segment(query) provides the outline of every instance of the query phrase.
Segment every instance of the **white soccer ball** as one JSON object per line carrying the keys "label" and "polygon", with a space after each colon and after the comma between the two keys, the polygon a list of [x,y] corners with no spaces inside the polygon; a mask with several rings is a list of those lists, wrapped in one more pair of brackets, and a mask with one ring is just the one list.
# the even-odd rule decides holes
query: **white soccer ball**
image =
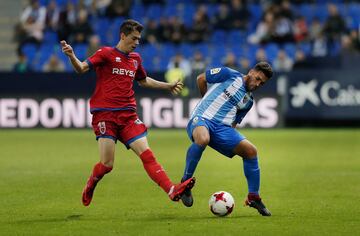
{"label": "white soccer ball", "polygon": [[230,214],[233,210],[235,205],[234,199],[230,193],[223,191],[219,191],[213,194],[212,194],[209,200],[209,206],[212,213],[217,216],[226,216]]}

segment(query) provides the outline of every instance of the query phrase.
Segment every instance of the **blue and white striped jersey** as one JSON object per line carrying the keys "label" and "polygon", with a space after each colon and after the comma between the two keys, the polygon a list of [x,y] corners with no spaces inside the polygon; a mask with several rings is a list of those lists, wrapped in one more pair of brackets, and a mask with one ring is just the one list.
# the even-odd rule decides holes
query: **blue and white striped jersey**
{"label": "blue and white striped jersey", "polygon": [[206,81],[211,84],[213,84],[208,90],[204,96],[194,109],[191,118],[198,116],[205,118],[209,120],[222,123],[226,125],[232,125],[234,122],[239,124],[253,105],[253,98],[251,92],[247,92],[243,79],[243,75],[237,71],[224,66],[220,68],[214,68],[206,71]]}

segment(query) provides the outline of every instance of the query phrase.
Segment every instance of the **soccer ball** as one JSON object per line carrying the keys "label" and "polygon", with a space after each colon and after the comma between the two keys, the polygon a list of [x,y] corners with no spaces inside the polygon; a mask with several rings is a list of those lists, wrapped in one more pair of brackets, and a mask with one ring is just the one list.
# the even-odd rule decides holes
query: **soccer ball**
{"label": "soccer ball", "polygon": [[233,211],[235,204],[234,200],[231,194],[227,192],[223,191],[219,191],[211,195],[210,199],[209,200],[209,206],[212,213],[217,216],[226,216],[230,214]]}

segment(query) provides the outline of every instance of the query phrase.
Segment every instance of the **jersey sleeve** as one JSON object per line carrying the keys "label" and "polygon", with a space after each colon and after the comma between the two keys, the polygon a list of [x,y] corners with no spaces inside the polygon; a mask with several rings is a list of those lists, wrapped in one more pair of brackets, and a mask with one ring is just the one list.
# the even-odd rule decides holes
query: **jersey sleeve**
{"label": "jersey sleeve", "polygon": [[134,58],[137,62],[138,64],[135,76],[135,80],[142,80],[146,78],[147,76],[146,70],[145,69],[142,64],[142,60],[141,56],[137,53],[133,53]]}
{"label": "jersey sleeve", "polygon": [[209,83],[219,83],[225,81],[229,78],[229,74],[230,74],[229,68],[225,67],[221,67],[217,68],[213,68],[206,71],[206,81]]}
{"label": "jersey sleeve", "polygon": [[100,48],[102,49],[97,50],[92,56],[86,59],[87,64],[88,62],[89,68],[90,69],[92,69],[97,67],[105,62],[106,56],[106,49],[104,48]]}

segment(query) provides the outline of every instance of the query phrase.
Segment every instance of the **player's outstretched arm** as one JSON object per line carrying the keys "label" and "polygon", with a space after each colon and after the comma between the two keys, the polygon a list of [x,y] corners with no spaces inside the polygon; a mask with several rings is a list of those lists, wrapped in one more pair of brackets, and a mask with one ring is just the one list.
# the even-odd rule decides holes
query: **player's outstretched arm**
{"label": "player's outstretched arm", "polygon": [[201,96],[203,97],[207,91],[207,83],[205,73],[201,73],[201,74],[197,76],[197,83]]}
{"label": "player's outstretched arm", "polygon": [[158,81],[149,77],[144,78],[146,79],[141,80],[138,82],[141,87],[151,88],[156,89],[160,89],[167,90],[171,91],[172,94],[176,95],[180,93],[184,86],[182,82],[178,81],[174,82],[175,83],[170,83]]}
{"label": "player's outstretched arm", "polygon": [[60,41],[63,53],[68,56],[71,63],[74,69],[77,73],[83,73],[89,70],[89,66],[87,62],[81,62],[76,56],[71,45],[67,44],[68,43],[64,40]]}

